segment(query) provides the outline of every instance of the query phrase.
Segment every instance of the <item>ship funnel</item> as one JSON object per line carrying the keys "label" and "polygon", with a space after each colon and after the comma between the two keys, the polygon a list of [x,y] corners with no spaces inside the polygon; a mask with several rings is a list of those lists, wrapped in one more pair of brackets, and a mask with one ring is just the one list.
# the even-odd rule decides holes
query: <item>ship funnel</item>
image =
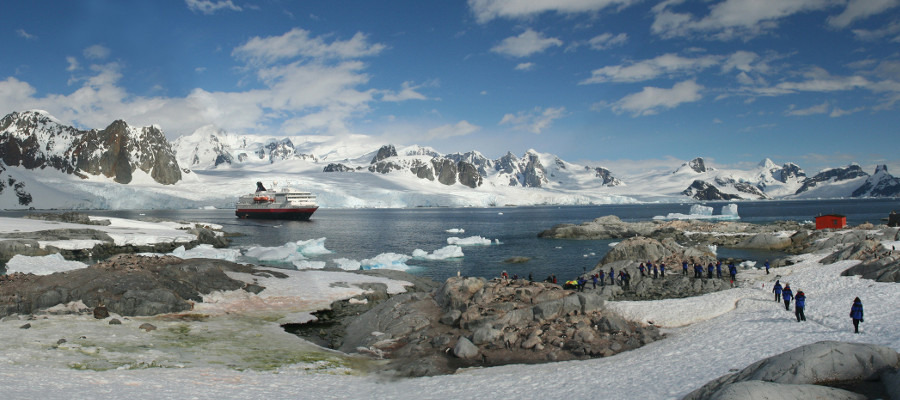
{"label": "ship funnel", "polygon": [[257,182],[257,192],[263,191],[267,191],[267,190],[263,185],[261,182]]}

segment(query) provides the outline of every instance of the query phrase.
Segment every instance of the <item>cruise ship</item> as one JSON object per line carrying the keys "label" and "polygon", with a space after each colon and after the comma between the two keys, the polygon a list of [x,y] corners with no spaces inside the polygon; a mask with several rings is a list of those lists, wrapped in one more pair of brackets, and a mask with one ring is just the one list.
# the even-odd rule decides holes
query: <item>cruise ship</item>
{"label": "cruise ship", "polygon": [[261,182],[257,182],[257,189],[255,193],[241,196],[236,204],[235,215],[240,218],[278,219],[301,220],[308,220],[317,209],[316,197],[312,193],[299,191],[288,188],[283,188],[279,191],[265,188]]}

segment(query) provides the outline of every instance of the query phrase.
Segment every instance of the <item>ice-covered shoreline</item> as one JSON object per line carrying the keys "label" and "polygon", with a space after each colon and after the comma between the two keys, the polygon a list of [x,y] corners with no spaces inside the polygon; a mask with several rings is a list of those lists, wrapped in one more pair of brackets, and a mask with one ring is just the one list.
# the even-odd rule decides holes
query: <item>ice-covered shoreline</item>
{"label": "ice-covered shoreline", "polygon": [[[50,399],[80,397],[111,398],[258,397],[264,392],[266,397],[377,398],[462,398],[480,396],[538,398],[595,398],[601,392],[605,398],[676,399],[728,372],[801,345],[826,340],[872,343],[900,350],[900,312],[894,305],[900,303],[900,287],[839,274],[857,261],[821,264],[826,252],[797,257],[794,265],[774,269],[772,276],[755,269],[741,270],[738,288],[687,299],[609,302],[607,307],[631,319],[667,328],[668,338],[609,358],[534,365],[514,365],[461,371],[454,375],[399,380],[386,382],[373,375],[357,375],[350,362],[321,349],[307,349],[317,356],[304,359],[290,349],[305,345],[301,339],[285,333],[275,324],[238,316],[256,309],[282,309],[277,313],[295,321],[304,319],[302,308],[314,309],[363,292],[352,280],[360,275],[336,271],[296,271],[279,283],[265,282],[273,288],[264,298],[237,293],[217,293],[206,297],[195,311],[212,316],[204,320],[166,320],[161,317],[133,317],[116,327],[88,316],[42,315],[33,320],[8,318],[0,322],[0,336],[13,339],[0,342],[0,384],[11,398],[37,397]],[[777,302],[772,302],[771,285],[776,278],[808,293],[807,323],[799,323]],[[180,362],[168,353],[196,340],[213,344],[213,339],[255,351],[233,353],[225,347],[200,347],[210,354],[193,354]],[[853,297],[861,296],[867,309],[862,335],[853,335],[847,312]],[[288,357],[274,368],[248,363],[257,349],[261,355],[294,354],[296,359]],[[83,359],[116,359],[116,368],[94,371]],[[143,333],[135,327],[148,320],[161,329]],[[226,332],[256,332],[251,335],[230,335]],[[900,242],[882,241],[883,246],[898,246]],[[68,345],[56,343],[66,335]],[[402,282],[388,283],[400,290]]]}

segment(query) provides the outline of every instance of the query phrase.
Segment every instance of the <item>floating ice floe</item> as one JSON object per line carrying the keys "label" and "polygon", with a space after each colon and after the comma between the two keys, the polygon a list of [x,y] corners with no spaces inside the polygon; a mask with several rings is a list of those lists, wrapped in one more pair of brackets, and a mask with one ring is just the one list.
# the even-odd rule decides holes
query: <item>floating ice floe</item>
{"label": "floating ice floe", "polygon": [[384,269],[407,270],[411,267],[405,263],[412,258],[407,255],[392,253],[383,253],[371,259],[365,259],[360,262],[361,269],[367,270],[372,269]]}
{"label": "floating ice floe", "polygon": [[461,234],[465,232],[465,230],[460,228],[451,228],[444,231],[447,233]]}
{"label": "floating ice floe", "polygon": [[27,273],[32,273],[36,275],[48,275],[54,273],[86,268],[88,265],[82,262],[66,260],[58,253],[42,256],[31,256],[15,255],[6,263],[7,274],[11,274],[16,272]]}
{"label": "floating ice floe", "polygon": [[339,258],[331,260],[340,268],[344,270],[348,270],[352,271],[361,269],[361,263],[357,260],[353,260],[345,258]]}
{"label": "floating ice floe", "polygon": [[295,242],[289,242],[281,246],[273,247],[261,247],[263,246],[249,248],[244,254],[245,257],[265,262],[271,262],[292,264],[296,261],[301,261],[305,260],[309,257],[332,253],[324,245],[325,238],[318,238],[320,239],[303,240]]}
{"label": "floating ice floe", "polygon": [[447,238],[447,243],[451,245],[465,246],[482,245],[491,245],[493,244],[498,245],[502,243],[497,239],[491,240],[480,236],[472,236],[467,238],[451,237]]}
{"label": "floating ice floe", "polygon": [[413,258],[432,260],[442,260],[454,258],[460,258],[464,257],[461,247],[457,245],[449,245],[435,251],[430,254],[426,251],[419,249],[414,250],[412,254]]}
{"label": "floating ice floe", "polygon": [[713,220],[736,220],[740,219],[738,212],[738,205],[731,203],[722,207],[720,215],[713,215],[713,207],[706,206],[698,204],[692,205],[688,214],[674,213],[670,213],[665,216],[654,216],[653,220],[688,220],[692,219]]}
{"label": "floating ice floe", "polygon": [[180,246],[168,254],[170,255],[184,259],[197,258],[203,258],[224,260],[228,261],[235,262],[240,255],[240,251],[236,249],[231,249],[227,248],[223,249],[218,249],[208,244],[201,244],[187,251],[184,246]]}

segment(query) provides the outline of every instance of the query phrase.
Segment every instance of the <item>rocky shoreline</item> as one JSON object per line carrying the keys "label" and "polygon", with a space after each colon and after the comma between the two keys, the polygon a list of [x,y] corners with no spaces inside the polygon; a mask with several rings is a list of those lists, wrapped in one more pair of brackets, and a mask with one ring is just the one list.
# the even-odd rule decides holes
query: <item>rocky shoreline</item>
{"label": "rocky shoreline", "polygon": [[[282,325],[285,329],[322,346],[383,361],[382,370],[399,377],[449,374],[464,368],[609,357],[666,338],[657,326],[627,320],[606,307],[607,301],[664,299],[695,296],[732,288],[731,280],[705,276],[682,275],[681,260],[704,265],[717,261],[710,245],[776,249],[798,254],[819,253],[824,264],[845,260],[862,261],[843,273],[886,282],[900,282],[900,256],[880,242],[900,240],[898,228],[863,225],[839,231],[817,231],[800,223],[784,222],[762,225],[728,222],[681,221],[625,223],[609,215],[581,225],[560,225],[541,233],[541,237],[591,240],[601,238],[623,238],[587,275],[610,271],[627,271],[632,278],[626,288],[621,281],[594,286],[589,278],[583,288],[565,288],[561,285],[517,279],[455,277],[440,283],[394,270],[360,271],[355,272],[411,283],[404,294],[390,294],[385,283],[358,284],[366,293],[330,304],[330,308],[316,312],[314,323]],[[91,312],[99,308],[124,316],[189,312],[204,295],[216,291],[241,291],[259,295],[267,288],[229,278],[229,272],[272,277],[280,272],[216,260],[118,255],[84,269],[43,276],[17,274],[0,276],[0,316],[34,314],[62,304],[81,303],[86,308],[68,312]],[[82,231],[66,230],[7,234],[7,256],[16,252],[14,244],[51,238],[78,237],[103,238],[103,232],[86,228]],[[646,261],[669,266],[665,277],[642,276],[636,266]],[[706,398],[725,389],[720,383],[692,394],[689,398]],[[739,389],[746,384],[724,378],[717,380]],[[791,264],[790,258],[773,262],[773,268]],[[207,238],[222,238],[205,227],[194,228],[208,231]],[[133,249],[124,248],[110,252],[126,252]]]}
{"label": "rocky shoreline", "polygon": [[[21,232],[9,232],[0,234],[0,269],[0,273],[5,272],[5,265],[14,255],[33,256],[43,256],[51,254],[59,254],[68,260],[91,262],[104,260],[116,254],[155,253],[169,253],[179,247],[190,249],[202,244],[207,244],[217,248],[226,248],[231,244],[227,234],[202,224],[193,224],[186,232],[195,236],[195,240],[183,242],[165,242],[139,245],[135,244],[116,244],[115,240],[102,230],[90,228],[93,226],[109,226],[109,220],[91,220],[86,214],[74,212],[57,213],[28,214],[22,218],[71,224],[84,225],[84,227],[55,229]],[[56,241],[89,241],[96,242],[91,247],[72,249],[59,247],[51,244],[41,245],[41,242],[54,242]]]}

